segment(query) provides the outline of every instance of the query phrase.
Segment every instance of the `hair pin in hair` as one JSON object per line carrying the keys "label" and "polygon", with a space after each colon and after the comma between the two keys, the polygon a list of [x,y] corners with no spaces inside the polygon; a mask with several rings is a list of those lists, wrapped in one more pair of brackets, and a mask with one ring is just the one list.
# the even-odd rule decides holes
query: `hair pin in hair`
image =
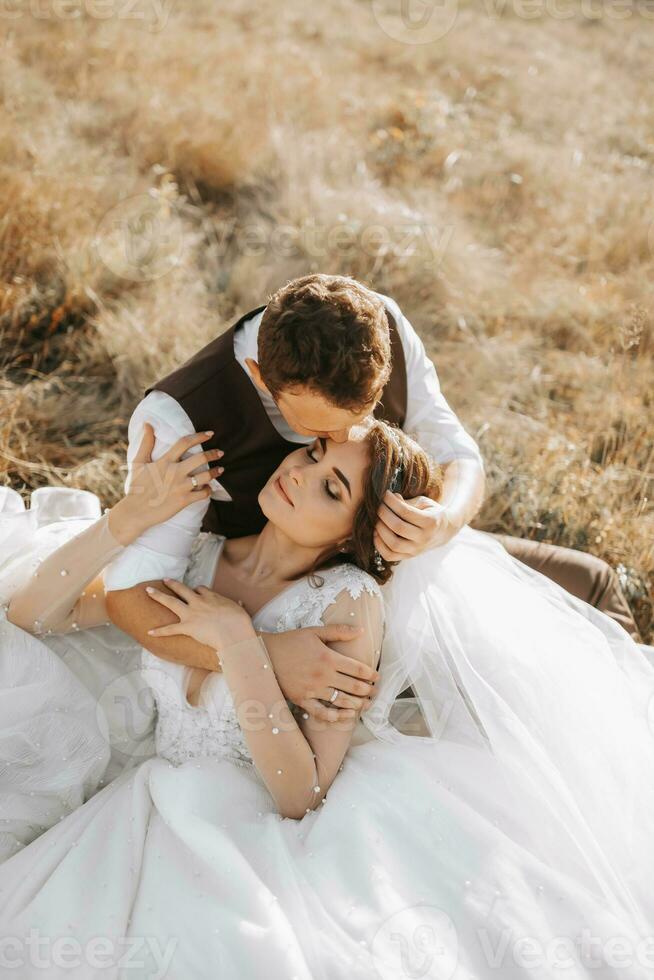
{"label": "hair pin in hair", "polygon": [[393,493],[398,492],[402,484],[403,476],[403,462],[404,464],[402,447],[400,445],[399,450],[399,461],[393,473],[389,486],[389,491]]}

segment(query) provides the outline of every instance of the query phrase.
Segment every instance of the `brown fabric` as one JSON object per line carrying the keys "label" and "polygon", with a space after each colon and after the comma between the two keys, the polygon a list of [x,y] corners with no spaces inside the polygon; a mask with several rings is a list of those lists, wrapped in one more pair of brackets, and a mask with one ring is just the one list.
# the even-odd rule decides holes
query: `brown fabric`
{"label": "brown fabric", "polygon": [[[265,522],[256,497],[276,468],[290,452],[297,450],[298,444],[287,441],[275,429],[262,404],[255,386],[234,356],[234,334],[248,320],[263,310],[264,306],[246,314],[232,327],[201,349],[179,368],[147,389],[146,394],[153,390],[161,390],[175,398],[190,417],[196,431],[214,429],[213,439],[203,444],[203,449],[220,448],[225,454],[220,464],[226,466],[221,482],[233,499],[227,502],[211,500],[201,530],[221,534],[230,539],[260,532]],[[407,400],[406,365],[400,337],[394,320],[387,309],[392,353],[392,372],[375,415],[402,427],[406,416]]]}
{"label": "brown fabric", "polygon": [[619,623],[639,644],[643,642],[616,573],[607,562],[593,555],[577,550],[502,534],[491,534],[501,542],[508,552],[523,563],[545,575],[572,594],[599,609]]}

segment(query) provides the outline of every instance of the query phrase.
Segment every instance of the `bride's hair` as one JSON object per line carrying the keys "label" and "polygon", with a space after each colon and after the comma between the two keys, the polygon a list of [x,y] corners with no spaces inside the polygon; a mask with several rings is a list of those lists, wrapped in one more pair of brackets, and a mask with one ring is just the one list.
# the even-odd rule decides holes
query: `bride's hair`
{"label": "bride's hair", "polygon": [[355,515],[351,535],[344,550],[335,552],[331,549],[320,557],[311,570],[311,574],[338,564],[351,563],[361,568],[383,584],[391,578],[396,562],[388,562],[377,552],[374,542],[374,533],[380,504],[386,491],[398,492],[404,499],[424,495],[436,500],[440,499],[443,485],[443,469],[422,448],[419,444],[400,429],[385,422],[374,419],[370,424],[365,439],[371,460],[364,476],[364,497]]}

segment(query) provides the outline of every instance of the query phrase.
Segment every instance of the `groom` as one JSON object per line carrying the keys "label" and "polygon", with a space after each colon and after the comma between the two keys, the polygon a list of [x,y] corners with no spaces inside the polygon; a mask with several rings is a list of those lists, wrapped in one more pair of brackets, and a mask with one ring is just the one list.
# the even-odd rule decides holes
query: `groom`
{"label": "groom", "polygon": [[[371,413],[401,426],[444,466],[444,485],[440,503],[424,497],[405,501],[387,493],[379,508],[375,545],[386,560],[401,560],[446,543],[477,514],[484,496],[484,468],[479,450],[442,395],[436,371],[414,329],[394,301],[347,277],[313,274],[291,281],[276,292],[266,305],[248,313],[173,372],[150,387],[130,418],[128,462],[131,466],[147,420],[157,436],[152,458],[156,460],[180,437],[195,431],[213,430],[213,437],[195,450],[217,448],[224,451],[222,481],[211,481],[212,496],[188,507],[129,546],[104,573],[108,610],[113,622],[161,658],[217,670],[215,652],[187,637],[149,637],[147,630],[174,621],[172,613],[148,597],[144,586],[184,576],[194,540],[201,529],[233,537],[257,533],[265,523],[256,498],[271,473],[289,452],[319,436],[345,442],[351,428]],[[264,637],[280,685],[286,697],[315,716],[329,721],[339,718],[339,697],[330,708],[322,704],[334,687],[346,691],[365,708],[375,672],[347,656],[348,625],[298,630]],[[583,553],[518,538],[498,536],[511,554],[612,616],[636,637],[638,632],[614,572],[602,561]]]}

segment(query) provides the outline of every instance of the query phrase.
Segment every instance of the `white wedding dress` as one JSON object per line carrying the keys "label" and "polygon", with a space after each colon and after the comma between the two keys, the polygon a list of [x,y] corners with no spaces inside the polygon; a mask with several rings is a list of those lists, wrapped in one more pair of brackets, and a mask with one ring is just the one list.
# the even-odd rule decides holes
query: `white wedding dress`
{"label": "white wedding dress", "polygon": [[[381,663],[383,695],[403,686],[400,665],[414,659],[408,675],[421,697],[422,727],[416,726],[416,701],[402,698],[392,709],[393,726],[362,720],[325,804],[298,821],[280,817],[250,757],[222,673],[213,673],[203,686],[199,708],[186,702],[187,668],[157,660],[112,626],[35,637],[5,620],[0,625],[0,783],[5,861],[0,866],[0,976],[277,980],[363,980],[517,978],[650,978],[654,970],[654,666],[621,628],[516,561],[488,537],[466,528],[447,546],[400,566],[384,597],[389,616]],[[98,500],[71,490],[50,499],[45,488],[41,517],[29,523],[29,512],[0,510],[0,602],[6,601],[12,557],[22,569],[99,518]],[[321,590],[299,581],[269,603],[253,618],[256,628],[272,632],[319,624],[324,610],[343,588],[353,597],[378,589],[367,574],[348,566],[330,571]],[[223,539],[201,533],[184,580],[193,587],[212,582]]]}

